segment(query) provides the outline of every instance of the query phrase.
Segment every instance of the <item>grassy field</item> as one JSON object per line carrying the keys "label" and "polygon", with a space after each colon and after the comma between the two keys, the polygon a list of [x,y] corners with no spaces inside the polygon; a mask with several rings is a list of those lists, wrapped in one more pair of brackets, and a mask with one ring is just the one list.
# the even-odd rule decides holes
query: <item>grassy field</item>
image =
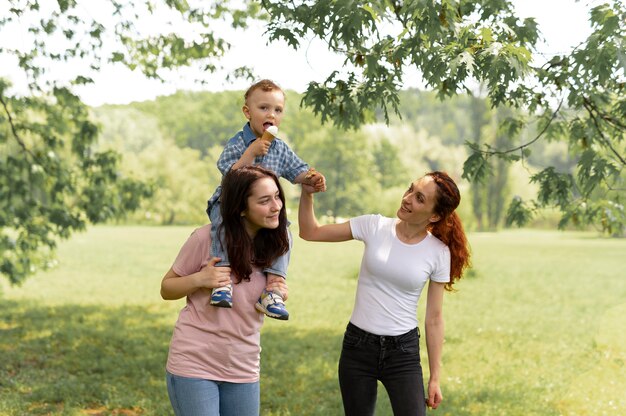
{"label": "grassy field", "polygon": [[[459,291],[445,297],[446,334],[442,385],[445,401],[432,415],[626,415],[626,240],[602,239],[595,235],[521,230],[471,235],[474,269],[458,286]],[[164,382],[164,367],[171,330],[184,301],[166,302],[159,298],[159,283],[191,229],[187,227],[97,227],[62,244],[59,250],[60,265],[54,270],[36,275],[17,289],[0,282],[0,415],[171,415]],[[361,243],[325,244],[297,241],[292,257],[289,308],[292,317],[287,323],[267,319],[262,336],[262,415],[339,415],[343,413],[335,374],[343,330],[350,316],[362,248]],[[377,415],[391,415],[385,392],[380,391]],[[423,303],[418,316],[423,316]]]}

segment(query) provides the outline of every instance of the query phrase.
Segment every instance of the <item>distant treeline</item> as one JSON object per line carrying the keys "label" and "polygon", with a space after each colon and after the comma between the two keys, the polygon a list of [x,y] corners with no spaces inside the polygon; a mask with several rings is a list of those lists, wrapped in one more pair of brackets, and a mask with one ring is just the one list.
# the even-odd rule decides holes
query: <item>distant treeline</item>
{"label": "distant treeline", "polygon": [[[467,157],[466,140],[472,140],[503,147],[515,147],[505,132],[497,130],[498,121],[511,110],[491,108],[485,100],[467,96],[441,101],[432,93],[407,89],[401,93],[401,117],[393,116],[387,126],[381,114],[371,114],[371,123],[358,130],[342,131],[329,124],[324,124],[308,109],[299,108],[301,97],[293,91],[287,91],[286,111],[279,135],[308,163],[327,176],[328,191],[317,198],[317,209],[320,214],[336,217],[345,217],[373,212],[394,216],[404,188],[412,180],[430,170],[445,170],[457,180],[462,188],[463,200],[460,212],[469,228],[482,230],[501,228],[508,202],[514,194],[528,195],[532,190],[527,183],[528,172],[549,165],[568,171],[574,164],[564,143],[541,143],[527,159],[517,164],[499,164],[485,184],[471,184],[461,179],[463,163]],[[243,125],[245,120],[241,112],[243,91],[205,92],[182,91],[172,95],[122,106],[104,106],[92,109],[101,127],[100,146],[116,148],[123,155],[125,171],[154,184],[156,193],[128,221],[163,224],[201,224],[207,221],[204,211],[206,201],[218,184],[221,177],[215,163],[224,145]],[[297,209],[298,187],[285,183],[291,210]],[[533,136],[535,126],[528,126],[518,142]]]}

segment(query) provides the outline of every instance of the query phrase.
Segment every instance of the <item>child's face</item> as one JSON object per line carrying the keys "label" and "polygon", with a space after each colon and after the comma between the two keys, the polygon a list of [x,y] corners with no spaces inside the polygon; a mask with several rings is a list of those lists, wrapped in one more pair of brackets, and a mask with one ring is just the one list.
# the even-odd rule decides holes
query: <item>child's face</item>
{"label": "child's face", "polygon": [[260,137],[267,128],[272,125],[279,127],[284,114],[285,99],[284,94],[281,90],[264,91],[260,89],[256,89],[248,97],[246,104],[242,108],[244,114],[249,121],[252,129],[256,136]]}

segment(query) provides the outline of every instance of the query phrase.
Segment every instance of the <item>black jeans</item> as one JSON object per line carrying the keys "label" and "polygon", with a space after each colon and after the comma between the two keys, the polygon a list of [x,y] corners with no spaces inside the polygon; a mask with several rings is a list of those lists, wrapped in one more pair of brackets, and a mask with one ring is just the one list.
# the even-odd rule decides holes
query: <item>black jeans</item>
{"label": "black jeans", "polygon": [[423,378],[419,352],[419,332],[418,327],[400,336],[378,336],[365,331],[349,322],[345,333],[338,371],[345,416],[361,416],[374,415],[377,393],[377,380],[381,381],[387,391],[395,416],[424,416],[426,411]]}

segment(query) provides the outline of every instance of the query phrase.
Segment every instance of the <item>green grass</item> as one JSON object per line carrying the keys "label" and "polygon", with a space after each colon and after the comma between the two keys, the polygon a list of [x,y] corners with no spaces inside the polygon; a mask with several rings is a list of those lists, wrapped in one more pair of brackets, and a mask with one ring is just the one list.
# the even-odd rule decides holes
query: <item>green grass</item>
{"label": "green grass", "polygon": [[[493,234],[471,234],[474,270],[458,284],[458,292],[445,295],[446,330],[442,386],[445,403],[432,415],[626,415],[626,259],[626,240],[596,238],[593,234],[564,233],[520,230]],[[164,367],[171,330],[184,301],[168,302],[159,299],[159,283],[192,228],[96,227],[60,245],[58,268],[29,279],[22,287],[9,287],[3,279],[0,285],[0,415],[171,415],[164,382]],[[290,268],[289,322],[266,320],[262,337],[262,415],[342,415],[336,372],[343,330],[351,314],[362,243],[324,244],[296,241]],[[377,415],[392,414],[385,393],[381,387]],[[423,338],[423,366],[428,372]],[[423,317],[423,301],[418,316]]]}

